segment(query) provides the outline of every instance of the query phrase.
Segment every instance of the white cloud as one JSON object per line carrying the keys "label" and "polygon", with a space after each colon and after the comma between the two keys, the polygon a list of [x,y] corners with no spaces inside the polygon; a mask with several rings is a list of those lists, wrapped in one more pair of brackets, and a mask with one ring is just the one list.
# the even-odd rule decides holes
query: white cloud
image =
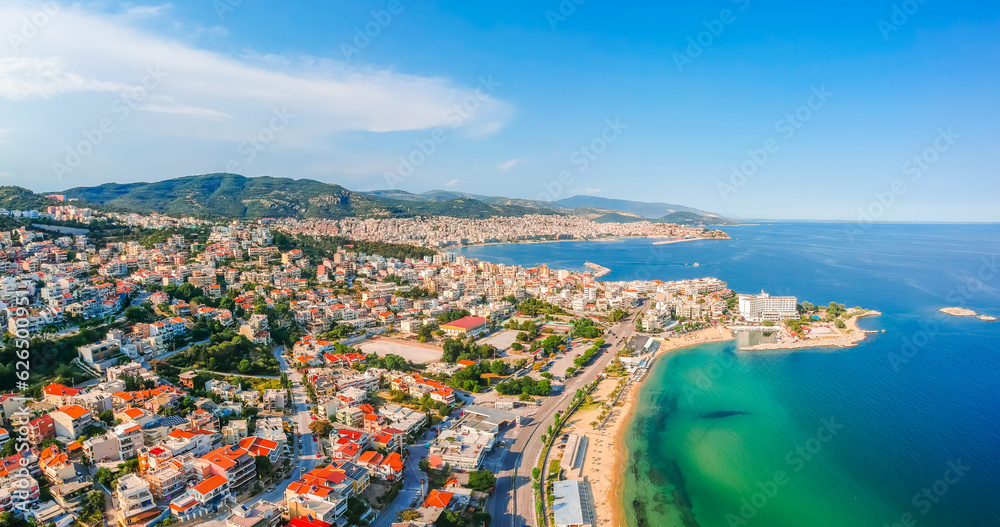
{"label": "white cloud", "polygon": [[[137,109],[160,115],[158,119],[145,119],[143,125],[149,133],[204,139],[238,140],[268,124],[272,111],[284,108],[298,117],[283,138],[291,144],[323,140],[331,134],[345,131],[386,132],[419,130],[455,124],[448,117],[454,105],[474,93],[475,86],[460,86],[446,78],[411,75],[391,70],[349,66],[323,58],[304,56],[281,56],[249,53],[238,57],[207,51],[140,29],[133,19],[163,16],[169,6],[128,6],[122,14],[109,15],[89,11],[77,4],[64,7],[20,47],[0,46],[0,100],[56,99],[73,93],[120,92],[142,83],[148,68],[161,69],[167,76],[155,94],[170,104],[146,100]],[[501,128],[510,112],[507,104],[487,95],[475,113],[460,124],[465,133],[493,132]],[[20,33],[20,21],[38,11],[33,3],[17,2],[0,7],[0,34]],[[93,119],[94,109],[81,100],[76,112],[64,115],[52,126],[78,127]],[[90,102],[104,110],[114,97],[96,95]]]}
{"label": "white cloud", "polygon": [[459,183],[459,179],[454,179],[450,181],[443,184],[444,187],[451,187],[455,186]]}
{"label": "white cloud", "polygon": [[140,106],[140,109],[155,112],[169,114],[184,115],[194,117],[200,117],[212,119],[232,119],[233,116],[220,111],[204,108],[182,105],[169,105],[148,104]]}
{"label": "white cloud", "polygon": [[501,163],[497,165],[497,168],[502,171],[506,171],[512,168],[517,165],[522,163],[526,161],[526,159],[511,159]]}
{"label": "white cloud", "polygon": [[587,194],[591,195],[598,194],[602,191],[598,188],[588,188],[580,191],[581,194]]}
{"label": "white cloud", "polygon": [[158,16],[162,14],[166,11],[172,8],[172,4],[154,5],[141,5],[125,4],[125,16],[136,19],[143,18],[149,18]]}
{"label": "white cloud", "polygon": [[122,83],[95,80],[71,71],[65,59],[61,57],[6,57],[0,59],[0,97],[16,100],[39,98],[47,99],[70,92],[115,92],[125,90],[129,86]]}

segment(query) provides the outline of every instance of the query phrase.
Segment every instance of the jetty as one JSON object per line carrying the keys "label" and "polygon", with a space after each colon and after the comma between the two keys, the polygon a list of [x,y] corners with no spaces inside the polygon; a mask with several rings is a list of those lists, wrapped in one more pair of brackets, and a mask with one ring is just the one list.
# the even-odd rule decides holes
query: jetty
{"label": "jetty", "polygon": [[611,272],[611,269],[605,267],[591,262],[585,262],[585,266],[595,271],[594,278],[599,278],[608,274]]}

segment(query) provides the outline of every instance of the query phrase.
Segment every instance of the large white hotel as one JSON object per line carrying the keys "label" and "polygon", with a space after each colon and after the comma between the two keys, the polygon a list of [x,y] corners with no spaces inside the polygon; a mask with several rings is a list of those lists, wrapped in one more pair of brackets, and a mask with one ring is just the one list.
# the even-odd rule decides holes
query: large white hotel
{"label": "large white hotel", "polygon": [[797,299],[793,296],[771,296],[763,291],[758,295],[738,295],[738,307],[740,315],[749,322],[779,321],[798,317],[797,308]]}

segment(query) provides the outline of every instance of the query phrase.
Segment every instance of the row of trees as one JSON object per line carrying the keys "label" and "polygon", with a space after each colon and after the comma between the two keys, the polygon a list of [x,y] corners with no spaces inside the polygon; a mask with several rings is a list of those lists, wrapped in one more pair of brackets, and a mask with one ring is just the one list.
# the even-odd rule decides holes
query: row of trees
{"label": "row of trees", "polygon": [[502,395],[521,395],[523,394],[537,396],[548,396],[551,392],[551,384],[548,379],[544,379],[537,381],[527,375],[519,378],[507,380],[496,385],[496,391]]}
{"label": "row of trees", "polygon": [[574,365],[579,368],[588,364],[593,358],[604,344],[605,343],[603,339],[595,340],[591,347],[584,351],[584,353],[574,358]]}

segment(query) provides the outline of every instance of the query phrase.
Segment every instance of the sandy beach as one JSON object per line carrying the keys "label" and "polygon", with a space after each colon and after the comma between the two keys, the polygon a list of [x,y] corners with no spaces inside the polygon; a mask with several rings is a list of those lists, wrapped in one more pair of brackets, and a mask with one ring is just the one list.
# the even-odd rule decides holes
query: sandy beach
{"label": "sandy beach", "polygon": [[[624,440],[637,390],[642,383],[630,383],[625,386],[625,392],[616,406],[610,410],[608,419],[602,430],[595,430],[591,423],[597,420],[601,410],[600,404],[607,401],[620,380],[616,378],[605,378],[592,393],[594,403],[576,412],[567,424],[569,433],[587,437],[587,448],[581,474],[590,484],[596,513],[595,526],[618,527],[624,525],[624,511],[621,501],[621,473],[627,459]],[[716,326],[662,341],[653,358],[681,348],[711,342],[731,340],[734,335],[722,326]]]}

